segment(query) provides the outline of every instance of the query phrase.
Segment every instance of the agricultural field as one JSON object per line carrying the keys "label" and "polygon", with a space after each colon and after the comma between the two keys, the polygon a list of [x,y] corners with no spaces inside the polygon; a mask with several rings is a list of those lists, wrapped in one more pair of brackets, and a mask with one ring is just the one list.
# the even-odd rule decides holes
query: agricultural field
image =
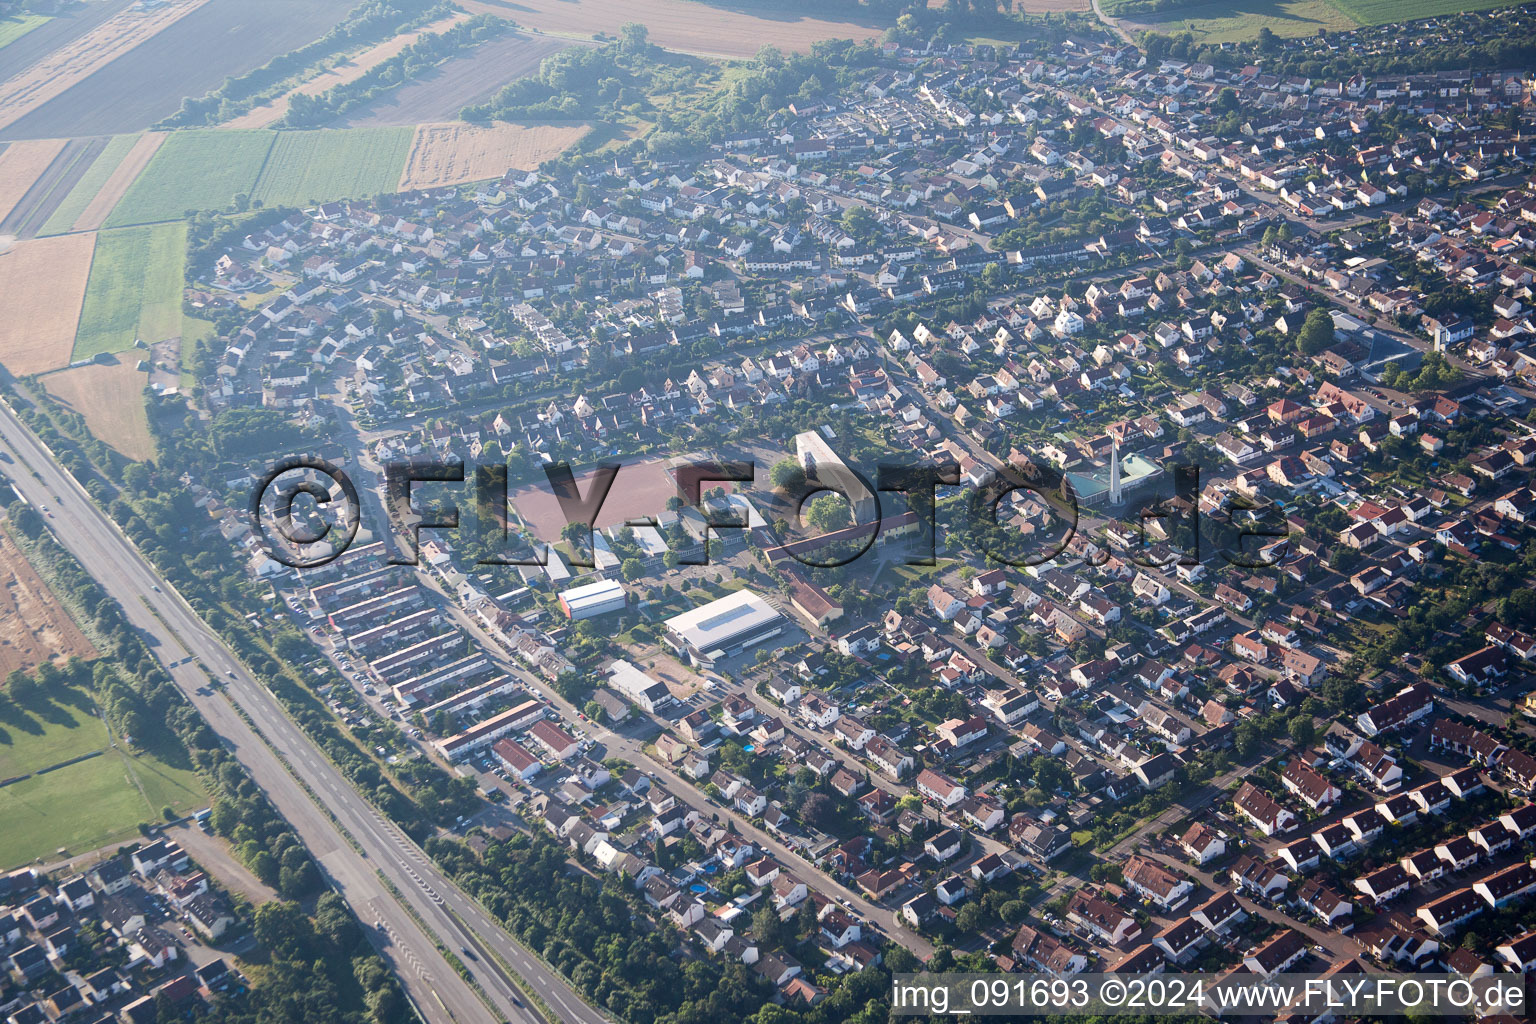
{"label": "agricultural field", "polygon": [[1321,30],[1338,33],[1360,27],[1426,18],[1461,11],[1484,10],[1510,5],[1508,0],[1415,0],[1403,3],[1392,0],[1240,0],[1236,3],[1199,2],[1141,14],[1116,15],[1114,1],[1103,3],[1107,14],[1116,18],[1119,27],[1131,33],[1153,31],[1168,34],[1190,31],[1199,41],[1213,43],[1248,41],[1255,38],[1263,27],[1282,37],[1310,36]]}
{"label": "agricultural field", "polygon": [[1492,9],[1512,5],[1510,0],[1408,0],[1401,2],[1394,0],[1331,0],[1334,6],[1361,25],[1370,26],[1434,17],[1453,13]]}
{"label": "agricultural field", "polygon": [[56,369],[68,365],[91,267],[95,241],[95,234],[79,234],[21,241],[0,254],[0,295],[27,296],[27,301],[14,303],[0,322],[0,361],[13,375],[28,375]]}
{"label": "agricultural field", "polygon": [[[132,8],[120,12],[88,33],[62,47],[0,85],[0,129],[8,127],[72,88],[210,0],[175,0],[148,12]],[[82,133],[65,131],[53,134],[70,135]]]}
{"label": "agricultural field", "polygon": [[34,30],[47,23],[49,18],[43,15],[28,13],[22,13],[0,17],[0,48],[4,48]]}
{"label": "agricultural field", "polygon": [[66,140],[54,139],[12,143],[0,151],[0,221],[4,221],[37,180],[64,149]]}
{"label": "agricultural field", "polygon": [[110,141],[102,138],[69,139],[57,156],[4,217],[0,217],[0,234],[9,234],[25,238],[35,237],[56,208],[67,196]]}
{"label": "agricultural field", "polygon": [[233,129],[268,128],[287,115],[291,95],[318,96],[329,90],[356,80],[378,65],[395,56],[424,36],[439,34],[470,17],[467,13],[460,12],[409,32],[403,33],[351,56],[296,87],[288,93],[224,123],[222,127]]}
{"label": "agricultural field", "polygon": [[139,136],[129,135],[114,137],[43,226],[42,234],[53,234],[71,231],[91,231],[99,229],[128,188],[144,169],[167,136],[163,133],[147,133]]}
{"label": "agricultural field", "polygon": [[[200,6],[58,95],[0,133],[0,137],[18,138],[120,134],[139,131],[176,112],[185,97],[202,95],[220,86],[230,76],[239,75],[317,38],[341,21],[355,4],[353,0],[208,0]],[[88,11],[120,0],[94,0],[81,6]],[[50,25],[33,34],[48,32]],[[29,35],[19,45],[31,43]]]}
{"label": "agricultural field", "polygon": [[572,40],[512,33],[485,42],[466,53],[420,74],[345,116],[344,123],[350,126],[415,125],[457,119],[463,107],[484,101],[509,82],[536,73],[543,58],[572,45]]}
{"label": "agricultural field", "polygon": [[106,353],[128,352],[137,338],[152,344],[181,334],[183,280],[186,242],[186,224],[177,222],[99,232],[72,356],[75,361]]}
{"label": "agricultural field", "polygon": [[[1321,29],[1329,31],[1346,31],[1358,27],[1355,21],[1341,12],[1332,0],[1237,0],[1237,3],[1223,2],[1196,3],[1144,14],[1133,14],[1116,18],[1120,27],[1133,34],[1144,31],[1154,31],[1169,34],[1191,31],[1198,40],[1215,43],[1252,40],[1265,26],[1280,37],[1311,36]],[[1113,16],[1113,7],[1106,4],[1107,12]]]}
{"label": "agricultural field", "polygon": [[[60,847],[72,854],[84,853],[136,835],[139,823],[159,821],[166,805],[181,813],[195,808],[207,799],[199,778],[186,767],[170,764],[151,753],[129,751],[114,741],[86,694],[70,689],[61,698],[36,707],[9,709],[0,720],[0,779],[31,776],[0,788],[0,865],[19,866],[40,858],[51,859]],[[79,757],[85,760],[55,768]]]}
{"label": "agricultural field", "polygon": [[155,457],[155,447],[150,432],[143,390],[147,382],[147,374],[136,369],[137,355],[130,353],[107,363],[94,363],[47,375],[42,381],[50,395],[63,406],[82,415],[91,433],[129,459],[141,461]]}
{"label": "agricultural field", "polygon": [[409,128],[374,128],[343,131],[329,130],[278,133],[251,196],[268,206],[301,206],[347,198],[365,198],[394,191],[411,148],[413,134]]}
{"label": "agricultural field", "polygon": [[728,7],[698,0],[463,0],[459,5],[472,13],[489,13],[508,18],[523,27],[550,35],[589,40],[599,33],[612,38],[626,22],[645,23],[651,42],[669,49],[711,57],[752,58],[767,41],[787,52],[808,52],[816,40],[846,38],[861,41],[878,38],[888,25],[874,18],[853,21],[821,19],[778,10],[770,3],[731,3]]}
{"label": "agricultural field", "polygon": [[107,228],[183,219],[186,210],[223,210],[230,207],[236,194],[251,194],[273,143],[274,133],[263,131],[230,132],[212,128],[172,133],[153,155],[143,172],[131,185],[105,222]]}
{"label": "agricultural field", "polygon": [[512,168],[533,169],[546,160],[558,155],[581,138],[589,129],[584,125],[547,125],[530,127],[506,124],[484,127],[451,123],[421,126],[416,130],[408,161],[398,183],[401,190],[440,187],[500,177]]}
{"label": "agricultural field", "polygon": [[45,662],[62,662],[75,655],[88,660],[98,654],[57,599],[9,537],[0,532],[0,677],[18,669],[29,672]]}

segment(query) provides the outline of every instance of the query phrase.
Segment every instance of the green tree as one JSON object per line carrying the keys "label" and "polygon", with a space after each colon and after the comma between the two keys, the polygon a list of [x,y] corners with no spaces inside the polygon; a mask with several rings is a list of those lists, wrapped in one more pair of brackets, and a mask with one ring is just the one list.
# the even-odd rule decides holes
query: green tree
{"label": "green tree", "polygon": [[1292,718],[1288,725],[1288,736],[1298,750],[1303,750],[1310,747],[1315,740],[1316,733],[1315,726],[1310,715],[1303,713]]}
{"label": "green tree", "polygon": [[1298,351],[1305,355],[1315,355],[1330,347],[1334,343],[1335,331],[1331,315],[1327,310],[1318,308],[1309,312],[1297,336],[1296,345]]}
{"label": "green tree", "polygon": [[825,492],[814,497],[804,508],[803,517],[806,523],[821,533],[828,533],[848,527],[852,522],[851,510],[847,500],[840,495],[832,492]]}

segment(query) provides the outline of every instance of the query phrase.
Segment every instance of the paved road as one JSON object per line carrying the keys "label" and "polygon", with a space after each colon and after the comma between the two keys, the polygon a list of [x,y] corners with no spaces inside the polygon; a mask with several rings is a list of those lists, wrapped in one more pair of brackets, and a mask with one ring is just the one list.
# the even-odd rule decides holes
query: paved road
{"label": "paved road", "polygon": [[[542,1018],[514,992],[515,986],[488,954],[491,949],[523,977],[566,1024],[602,1024],[604,1016],[581,1001],[561,980],[521,948],[472,901],[436,871],[422,852],[363,798],[286,716],[274,697],[245,672],[226,647],[156,572],[9,408],[0,405],[0,449],[14,456],[14,485],[34,506],[50,508],[49,524],[62,543],[122,606],[129,622],[153,636],[153,650],[178,686],[301,836],[338,892],[348,901],[430,1024],[498,1020],[537,1024]],[[496,1006],[494,1016],[436,949],[438,937],[449,950],[477,949],[473,956],[461,956],[470,973]],[[431,932],[425,931],[379,879],[382,872]],[[227,687],[202,693],[211,679],[205,667]],[[303,781],[303,785],[284,768],[284,760]],[[360,849],[347,842],[343,828]]]}

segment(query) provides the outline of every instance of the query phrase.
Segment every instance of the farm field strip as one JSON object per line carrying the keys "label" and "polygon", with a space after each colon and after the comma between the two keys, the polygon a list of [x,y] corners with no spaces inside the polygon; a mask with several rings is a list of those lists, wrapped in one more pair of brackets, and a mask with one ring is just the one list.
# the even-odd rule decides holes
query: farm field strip
{"label": "farm field strip", "polygon": [[71,231],[82,212],[137,143],[138,136],[133,134],[111,137],[95,155],[90,164],[74,183],[40,228],[37,234],[44,236],[62,234]]}
{"label": "farm field strip", "polygon": [[348,198],[367,198],[394,191],[412,146],[412,131],[407,128],[369,128],[278,133],[250,196],[268,206],[299,206]]}
{"label": "farm field strip", "polygon": [[62,139],[20,141],[9,145],[0,154],[0,221],[4,221],[16,206],[64,149],[67,141]]}
{"label": "farm field strip", "polygon": [[25,13],[0,17],[0,48],[4,48],[50,20],[47,16],[36,14]]}
{"label": "farm field strip", "polygon": [[150,344],[180,335],[182,289],[187,227],[181,221],[99,232],[71,360],[85,360],[101,353],[128,352],[139,338]]}
{"label": "farm field strip", "polygon": [[272,147],[275,133],[264,131],[235,132],[211,128],[172,133],[165,139],[104,222],[107,228],[182,219],[187,210],[222,210],[228,208],[237,194],[251,194]]}
{"label": "farm field strip", "polygon": [[408,160],[399,180],[399,190],[433,188],[501,177],[511,168],[534,170],[544,161],[558,155],[585,135],[590,128],[584,124],[527,126],[504,124],[487,127],[450,123],[422,125],[416,129]]}
{"label": "farm field strip", "polygon": [[46,389],[60,404],[82,415],[91,433],[129,459],[140,461],[155,457],[155,445],[149,432],[148,417],[143,391],[150,376],[136,368],[137,354],[128,354],[111,362],[87,364],[47,375],[41,380]]}
{"label": "farm field strip", "polygon": [[615,37],[623,23],[640,22],[647,26],[650,41],[666,48],[710,57],[753,58],[761,46],[770,41],[783,51],[806,52],[819,40],[844,38],[862,41],[878,38],[886,26],[876,23],[822,19],[774,9],[770,4],[744,9],[719,7],[694,0],[463,0],[458,4],[472,13],[490,13],[509,18],[525,29],[535,29],[546,34],[591,40],[599,32]]}
{"label": "farm field strip", "polygon": [[77,231],[99,229],[130,186],[148,164],[168,136],[164,133],[146,133],[138,137],[128,136],[120,137],[133,140],[125,153],[108,165],[104,180],[82,196],[83,204],[78,210],[78,215],[71,220],[70,229]]}
{"label": "farm field strip", "polygon": [[92,264],[96,235],[89,233],[23,240],[0,256],[0,294],[28,296],[28,302],[19,303],[0,320],[0,363],[18,377],[57,369],[69,363]]}
{"label": "farm field strip", "polygon": [[175,0],[164,7],[150,12],[124,10],[82,37],[76,39],[0,85],[0,128],[7,127],[89,76],[210,0]]}
{"label": "farm field strip", "polygon": [[356,80],[378,65],[395,56],[424,36],[438,34],[469,18],[469,14],[460,12],[412,31],[397,36],[358,53],[291,90],[286,94],[226,122],[221,127],[232,129],[252,129],[269,127],[282,119],[288,113],[289,97],[295,95],[318,96],[331,89]]}
{"label": "farm field strip", "polygon": [[78,138],[68,140],[64,148],[15,205],[7,216],[0,219],[0,233],[26,238],[35,237],[42,225],[67,195],[107,143],[105,138]]}

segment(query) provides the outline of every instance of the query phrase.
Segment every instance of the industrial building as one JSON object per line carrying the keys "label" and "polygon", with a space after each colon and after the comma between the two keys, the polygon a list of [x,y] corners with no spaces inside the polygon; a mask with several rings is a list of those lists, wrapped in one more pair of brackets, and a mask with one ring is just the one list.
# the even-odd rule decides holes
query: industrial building
{"label": "industrial building", "polygon": [[744,589],[666,620],[664,624],[666,643],[697,666],[706,667],[783,633],[786,623],[782,615],[762,598],[749,590]]}
{"label": "industrial building", "polygon": [[560,607],[573,622],[623,609],[626,605],[626,593],[621,584],[615,581],[604,580],[562,591],[558,596]]}
{"label": "industrial building", "polygon": [[609,685],[626,699],[649,712],[654,712],[659,708],[666,707],[675,700],[665,685],[649,676],[627,660],[620,659],[613,662],[608,671]]}

